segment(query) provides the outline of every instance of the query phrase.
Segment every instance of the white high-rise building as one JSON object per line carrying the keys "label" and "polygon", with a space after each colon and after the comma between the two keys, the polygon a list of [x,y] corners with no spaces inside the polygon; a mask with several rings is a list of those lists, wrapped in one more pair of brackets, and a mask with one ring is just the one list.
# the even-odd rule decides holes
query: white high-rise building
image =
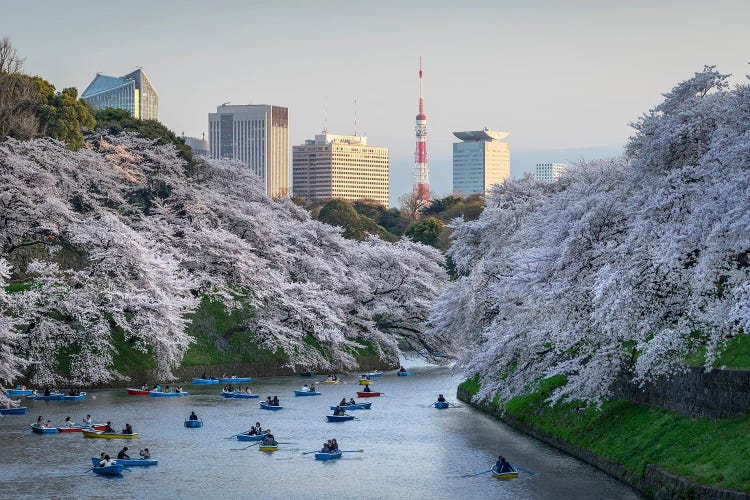
{"label": "white high-rise building", "polygon": [[555,182],[560,176],[563,173],[568,170],[568,165],[560,163],[538,163],[536,165],[535,180],[541,182]]}
{"label": "white high-rise building", "polygon": [[266,192],[269,196],[276,197],[289,195],[289,129],[288,108],[269,105],[237,105],[225,104],[217,107],[216,113],[209,113],[209,139],[210,157],[218,159],[223,158],[236,159],[245,164],[264,181]]}
{"label": "white high-rise building", "polygon": [[338,198],[350,201],[366,199],[375,200],[387,208],[389,204],[389,148],[367,145],[367,137],[335,135],[324,132],[311,140],[306,140],[304,145],[293,146],[293,194],[309,200],[322,200],[330,198]]}
{"label": "white high-rise building", "polygon": [[510,148],[508,143],[500,141],[510,134],[508,133],[486,129],[479,131],[452,132],[461,142],[453,144],[453,192],[467,196],[477,193],[487,194],[492,185],[501,183],[510,177]]}

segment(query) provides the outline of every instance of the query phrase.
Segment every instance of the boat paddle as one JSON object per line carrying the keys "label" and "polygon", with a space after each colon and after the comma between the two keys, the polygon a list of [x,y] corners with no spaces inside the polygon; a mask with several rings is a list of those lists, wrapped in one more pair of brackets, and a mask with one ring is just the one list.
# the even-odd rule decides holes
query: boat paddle
{"label": "boat paddle", "polygon": [[478,473],[472,474],[466,474],[461,477],[474,477],[490,472],[494,470],[494,468],[492,468]]}
{"label": "boat paddle", "polygon": [[366,450],[362,449],[358,449],[360,450],[340,450],[341,453],[346,453],[353,452],[351,453],[359,452],[363,452]]}
{"label": "boat paddle", "polygon": [[240,435],[245,434],[243,433],[239,433],[228,437],[223,438],[225,439],[232,439]]}
{"label": "boat paddle", "polygon": [[526,473],[530,475],[534,475],[534,472],[523,468],[515,465],[513,465],[514,468],[521,471]]}
{"label": "boat paddle", "polygon": [[453,403],[449,403],[449,407],[454,408],[460,408],[463,406],[461,405],[457,405]]}
{"label": "boat paddle", "polygon": [[257,445],[261,444],[261,442],[260,441],[256,442],[243,448],[230,449],[233,451],[237,451],[244,450]]}

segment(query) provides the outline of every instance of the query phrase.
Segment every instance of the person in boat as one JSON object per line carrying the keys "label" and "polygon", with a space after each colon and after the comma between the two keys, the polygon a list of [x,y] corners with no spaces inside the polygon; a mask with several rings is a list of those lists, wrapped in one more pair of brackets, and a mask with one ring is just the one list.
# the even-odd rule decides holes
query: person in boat
{"label": "person in boat", "polygon": [[133,434],[133,430],[131,425],[128,423],[126,423],[124,428],[121,433],[124,434]]}
{"label": "person in boat", "polygon": [[329,382],[333,382],[334,380],[333,374],[329,373],[327,377],[327,381]]}
{"label": "person in boat", "polygon": [[141,388],[142,391],[148,391],[148,387],[147,384],[144,383]]}
{"label": "person in boat", "polygon": [[45,387],[44,396],[50,396],[51,392],[49,387]]}
{"label": "person in boat", "polygon": [[266,402],[267,405],[271,406],[273,405],[273,401],[271,397],[272,396],[268,396]]}
{"label": "person in boat", "polygon": [[117,459],[130,459],[130,457],[127,453],[128,449],[128,447],[123,447],[120,451],[117,456]]}
{"label": "person in boat", "polygon": [[115,463],[110,457],[108,454],[105,454],[103,460],[100,461],[99,466],[102,467],[108,467],[114,465]]}
{"label": "person in boat", "polygon": [[88,426],[89,428],[92,424],[91,414],[90,416],[90,414],[87,414],[83,421],[84,426]]}
{"label": "person in boat", "polygon": [[245,390],[246,394],[251,395],[253,394],[249,386],[247,386]]}
{"label": "person in boat", "polygon": [[191,411],[191,413],[189,417],[189,420],[196,420],[194,421],[200,420],[194,411]]}
{"label": "person in boat", "polygon": [[175,390],[176,393],[182,393],[182,389],[180,385],[179,384]]}
{"label": "person in boat", "polygon": [[261,424],[258,422],[256,422],[255,426],[257,435],[258,434],[261,434],[262,432]]}
{"label": "person in boat", "polygon": [[105,459],[106,454],[105,452],[101,452],[100,457],[100,461]]}
{"label": "person in boat", "polygon": [[227,379],[225,378],[227,378],[227,374],[225,373],[223,373],[221,378]]}
{"label": "person in boat", "polygon": [[65,426],[69,428],[74,427],[77,425],[72,421],[70,416],[67,416],[65,420]]}
{"label": "person in boat", "polygon": [[331,452],[335,453],[339,452],[339,447],[337,443],[337,441],[335,438],[331,440]]}
{"label": "person in boat", "polygon": [[341,406],[337,406],[334,410],[333,416],[341,416],[345,415],[345,411]]}
{"label": "person in boat", "polygon": [[443,395],[444,394],[439,394],[437,401],[442,403],[446,402],[446,400]]}
{"label": "person in boat", "polygon": [[46,428],[52,428],[53,426],[51,420],[47,420],[46,424],[45,425]]}
{"label": "person in boat", "polygon": [[36,423],[37,425],[41,426],[45,423],[44,422],[43,416],[40,415],[37,420]]}
{"label": "person in boat", "polygon": [[169,385],[166,385],[164,389],[165,394],[166,393],[169,393],[171,390]]}
{"label": "person in boat", "polygon": [[160,386],[158,385],[154,385],[152,389],[152,391],[159,392],[160,390]]}
{"label": "person in boat", "polygon": [[270,430],[267,430],[266,429],[266,433],[264,436],[262,441],[262,445],[267,446],[272,446],[277,445],[277,441],[276,443],[275,438],[273,435]]}
{"label": "person in boat", "polygon": [[104,431],[104,432],[109,433],[116,433],[111,424],[111,421],[107,421]]}
{"label": "person in boat", "polygon": [[310,392],[315,392],[315,388],[314,384],[311,384],[310,388],[309,389]]}
{"label": "person in boat", "polygon": [[68,395],[73,396],[77,395],[76,394],[76,393],[75,389],[71,388]]}
{"label": "person in boat", "polygon": [[350,403],[347,403],[345,396],[341,401],[338,406],[346,406]]}
{"label": "person in boat", "polygon": [[249,431],[248,431],[244,434],[251,436],[257,435],[257,431],[255,426],[252,426]]}
{"label": "person in boat", "polygon": [[406,372],[406,369],[402,366],[401,366],[399,371],[402,372]]}
{"label": "person in boat", "polygon": [[506,461],[505,457],[499,456],[495,464],[494,469],[495,472],[498,473],[512,472],[513,469],[510,463]]}
{"label": "person in boat", "polygon": [[358,403],[353,399],[355,398],[350,398],[350,400],[348,404],[351,405],[355,405]]}
{"label": "person in boat", "polygon": [[275,406],[280,406],[280,402],[279,401],[278,396],[274,396],[274,397],[272,401],[272,405]]}
{"label": "person in boat", "polygon": [[365,392],[367,393],[372,392],[369,385],[367,385],[363,388],[365,389],[361,392]]}
{"label": "person in boat", "polygon": [[310,392],[310,389],[309,389],[307,384],[306,384],[301,388],[300,392]]}
{"label": "person in boat", "polygon": [[206,378],[206,372],[203,372],[202,376],[200,377],[205,380]]}
{"label": "person in boat", "polygon": [[329,444],[329,442],[325,442],[322,447],[321,452],[322,453],[329,453],[331,452]]}
{"label": "person in boat", "polygon": [[149,460],[151,456],[150,457],[150,452],[148,448],[145,448],[139,452],[139,456],[144,460]]}

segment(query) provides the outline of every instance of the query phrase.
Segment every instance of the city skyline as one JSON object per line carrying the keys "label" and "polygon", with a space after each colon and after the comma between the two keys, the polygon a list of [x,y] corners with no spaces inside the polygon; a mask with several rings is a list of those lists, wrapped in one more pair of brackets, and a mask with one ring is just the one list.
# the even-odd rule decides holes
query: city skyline
{"label": "city skyline", "polygon": [[[324,128],[324,102],[327,97],[329,129],[346,133],[353,128],[353,100],[357,98],[359,134],[374,136],[391,151],[391,202],[412,189],[414,101],[417,89],[413,71],[421,54],[429,76],[424,89],[430,115],[430,187],[438,196],[451,193],[452,130],[501,129],[512,133],[511,177],[533,172],[536,163],[578,161],[617,153],[633,131],[627,125],[661,100],[661,94],[710,63],[733,75],[732,82],[744,81],[750,35],[744,26],[746,3],[735,1],[718,1],[709,9],[699,2],[633,2],[626,5],[579,1],[563,6],[548,2],[519,5],[477,1],[467,6],[438,2],[381,2],[368,6],[366,23],[359,6],[331,1],[327,8],[307,3],[264,4],[182,3],[179,10],[168,4],[137,2],[114,17],[104,15],[98,2],[75,2],[76,7],[57,14],[51,2],[7,4],[0,27],[26,59],[25,72],[45,77],[59,89],[73,85],[82,93],[93,73],[122,74],[142,65],[160,92],[160,121],[177,133],[197,137],[208,132],[205,116],[220,104],[277,103],[290,109],[290,143],[298,144]],[[50,51],[49,46],[62,46],[64,50]],[[84,28],[70,31],[72,23]]]}

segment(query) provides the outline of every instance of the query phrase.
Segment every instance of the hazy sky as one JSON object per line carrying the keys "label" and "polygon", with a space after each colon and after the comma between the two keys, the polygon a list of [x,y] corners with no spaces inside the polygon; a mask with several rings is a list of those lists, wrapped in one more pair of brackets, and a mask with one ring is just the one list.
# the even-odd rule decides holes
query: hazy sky
{"label": "hazy sky", "polygon": [[391,200],[411,189],[419,55],[424,58],[426,113],[428,117],[428,157],[432,190],[445,195],[451,191],[452,131],[491,128],[510,132],[512,176],[520,176],[538,161],[573,161],[618,153],[631,131],[627,124],[659,102],[662,94],[709,63],[741,82],[750,70],[750,1],[480,1],[264,1],[81,1],[55,2],[0,0],[0,36],[9,36],[26,60],[25,71],[48,78],[58,88],[75,86],[82,92],[97,72],[120,76],[142,65],[159,93],[160,120],[176,132],[199,137],[207,128],[207,113],[223,102],[282,105],[290,109],[290,142],[297,145],[322,130],[324,101],[328,99],[330,133],[350,134],[353,130],[353,100],[358,100],[358,133],[366,133],[370,143],[391,148]]}

